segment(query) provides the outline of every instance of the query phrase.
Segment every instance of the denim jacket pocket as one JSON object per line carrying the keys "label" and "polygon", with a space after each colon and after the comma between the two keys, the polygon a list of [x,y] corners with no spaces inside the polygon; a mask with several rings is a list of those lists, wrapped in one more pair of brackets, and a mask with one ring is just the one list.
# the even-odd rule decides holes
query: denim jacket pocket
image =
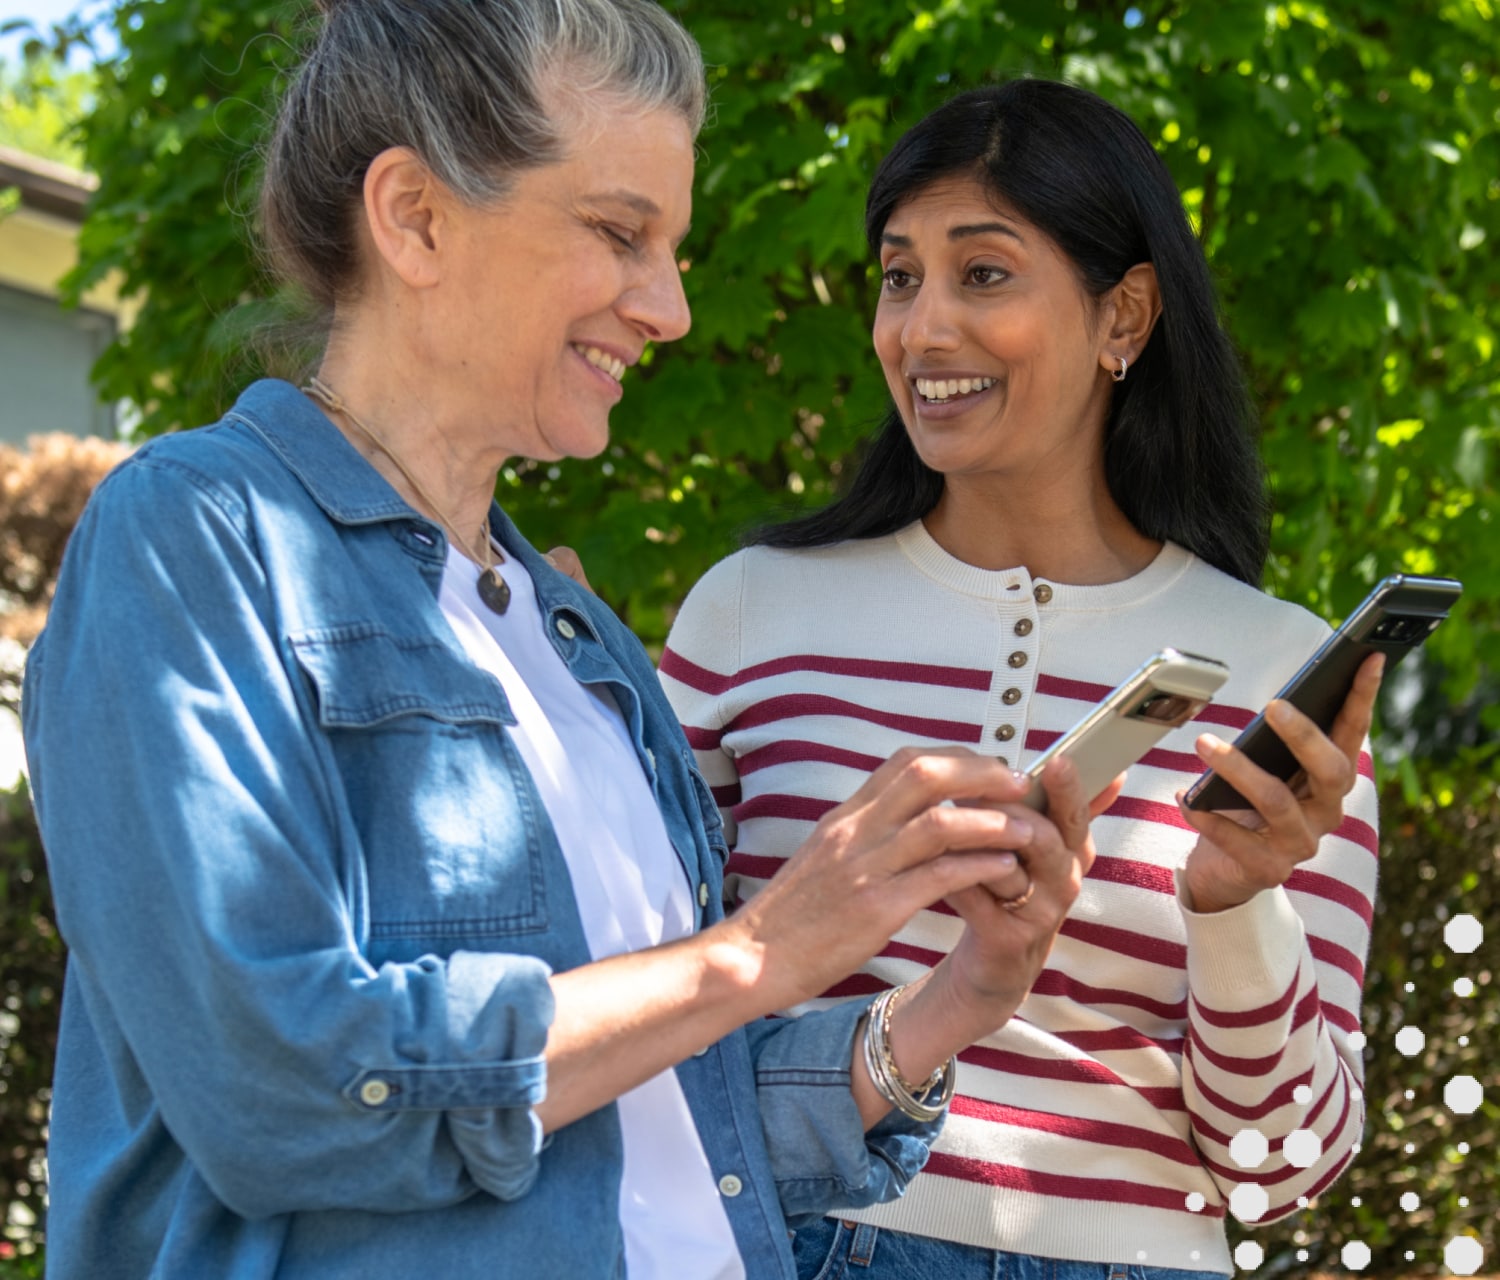
{"label": "denim jacket pocket", "polygon": [[508,729],[516,721],[500,684],[431,635],[399,636],[378,625],[363,623],[304,632],[289,638],[294,658],[310,684],[316,719],[330,747],[363,854],[371,939],[396,956],[413,948],[445,954],[472,941],[547,929],[544,853],[551,826]]}

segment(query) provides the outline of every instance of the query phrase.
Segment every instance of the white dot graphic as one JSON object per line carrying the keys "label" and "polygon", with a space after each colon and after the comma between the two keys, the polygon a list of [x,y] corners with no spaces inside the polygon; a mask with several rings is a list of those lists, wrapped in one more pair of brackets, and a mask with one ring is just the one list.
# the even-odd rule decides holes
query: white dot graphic
{"label": "white dot graphic", "polygon": [[1289,1165],[1299,1168],[1308,1168],[1315,1164],[1322,1154],[1322,1141],[1318,1134],[1308,1129],[1297,1129],[1286,1135],[1282,1146],[1283,1155]]}
{"label": "white dot graphic", "polygon": [[1264,1259],[1264,1251],[1261,1245],[1253,1241],[1244,1241],[1237,1246],[1234,1252],[1234,1260],[1239,1267],[1245,1270],[1254,1270],[1260,1266]]}
{"label": "white dot graphic", "polygon": [[1358,1051],[1363,1050],[1367,1043],[1367,1036],[1361,1031],[1355,1031],[1348,1036],[1348,1043],[1351,1049]]}
{"label": "white dot graphic", "polygon": [[1205,1197],[1200,1193],[1195,1191],[1187,1195],[1185,1200],[1186,1208],[1190,1211],[1195,1213],[1200,1212],[1204,1209],[1206,1202]]}
{"label": "white dot graphic", "polygon": [[1404,987],[1405,993],[1413,993],[1415,990],[1415,984],[1412,982],[1407,982]]}
{"label": "white dot graphic", "polygon": [[1147,1260],[1147,1253],[1143,1250],[1137,1251],[1137,1260],[1143,1262]]}
{"label": "white dot graphic", "polygon": [[1468,1154],[1470,1149],[1468,1142],[1461,1142],[1457,1144],[1457,1150],[1459,1154],[1464,1155]]}
{"label": "white dot graphic", "polygon": [[1360,1207],[1362,1204],[1362,1199],[1357,1196],[1351,1197],[1350,1203],[1354,1207]]}
{"label": "white dot graphic", "polygon": [[1297,1260],[1301,1262],[1307,1262],[1309,1255],[1307,1249],[1299,1249],[1296,1254]]}
{"label": "white dot graphic", "polygon": [[1416,1149],[1415,1144],[1413,1143],[1407,1143],[1404,1148],[1405,1154],[1414,1154]]}
{"label": "white dot graphic", "polygon": [[1370,1248],[1363,1242],[1354,1241],[1346,1244],[1342,1248],[1340,1256],[1345,1268],[1356,1271],[1364,1269],[1370,1263],[1372,1256]]}
{"label": "white dot graphic", "polygon": [[1405,1261],[1415,1261],[1415,1255],[1414,1251],[1407,1250],[1405,1254]]}
{"label": "white dot graphic", "polygon": [[1462,914],[1452,918],[1444,927],[1444,939],[1450,950],[1462,954],[1472,953],[1481,945],[1483,938],[1483,928],[1479,920],[1469,914]]}
{"label": "white dot graphic", "polygon": [[1405,1099],[1409,1101],[1413,1099],[1415,1095],[1413,1090],[1408,1089],[1404,1093]]}
{"label": "white dot graphic", "polygon": [[1267,1158],[1269,1151],[1269,1143],[1265,1136],[1258,1130],[1246,1128],[1239,1131],[1230,1142],[1229,1153],[1234,1162],[1242,1168],[1249,1169],[1258,1168]]}
{"label": "white dot graphic", "polygon": [[1465,1196],[1461,1196],[1458,1201],[1459,1206],[1466,1208],[1469,1204],[1469,1199]]}
{"label": "white dot graphic", "polygon": [[1475,985],[1472,980],[1466,977],[1462,977],[1454,981],[1453,987],[1454,993],[1459,996],[1466,998],[1472,996],[1475,991]]}
{"label": "white dot graphic", "polygon": [[1408,1026],[1400,1029],[1396,1034],[1394,1041],[1396,1049],[1404,1056],[1411,1057],[1421,1053],[1426,1043],[1425,1035],[1420,1029]]}
{"label": "white dot graphic", "polygon": [[1295,1087],[1293,1091],[1293,1101],[1300,1105],[1304,1105],[1311,1101],[1312,1093],[1311,1089],[1307,1084],[1302,1084]]}
{"label": "white dot graphic", "polygon": [[1459,1236],[1450,1240],[1444,1247],[1444,1260],[1449,1269],[1456,1275],[1473,1275],[1483,1263],[1483,1248],[1478,1240],[1467,1236]]}
{"label": "white dot graphic", "polygon": [[1416,1193],[1408,1191],[1401,1196],[1399,1202],[1402,1209],[1408,1212],[1413,1212],[1420,1206],[1420,1198]]}
{"label": "white dot graphic", "polygon": [[1299,1208],[1307,1208],[1310,1202],[1307,1196],[1299,1196],[1297,1200],[1297,1204]]}
{"label": "white dot graphic", "polygon": [[1190,1254],[1190,1260],[1197,1262],[1200,1258],[1200,1251],[1194,1249]]}
{"label": "white dot graphic", "polygon": [[1248,1183],[1237,1186],[1230,1195],[1229,1206],[1236,1218],[1245,1223],[1257,1221],[1266,1213],[1269,1207],[1269,1199],[1266,1191],[1259,1184]]}
{"label": "white dot graphic", "polygon": [[1468,1075],[1459,1075],[1450,1079],[1444,1087],[1444,1102],[1451,1112],[1463,1115],[1471,1114],[1478,1109],[1483,1100],[1483,1090],[1477,1079]]}
{"label": "white dot graphic", "polygon": [[1470,1039],[1466,1036],[1459,1036],[1457,1042],[1460,1047],[1467,1047]]}

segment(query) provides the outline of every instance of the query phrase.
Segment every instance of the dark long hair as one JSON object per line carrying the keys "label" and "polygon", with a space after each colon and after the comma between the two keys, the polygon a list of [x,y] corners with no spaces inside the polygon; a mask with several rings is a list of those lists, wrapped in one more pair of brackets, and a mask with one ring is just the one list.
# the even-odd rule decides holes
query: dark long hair
{"label": "dark long hair", "polygon": [[[1163,310],[1147,344],[1125,381],[1115,384],[1105,430],[1105,473],[1111,495],[1133,525],[1148,537],[1177,542],[1226,573],[1259,587],[1268,549],[1268,506],[1244,373],[1220,321],[1211,277],[1171,176],[1140,130],[1124,113],[1090,91],[1053,80],[1020,79],[958,95],[908,131],[883,160],[872,181],[866,204],[866,236],[877,255],[884,227],[896,208],[945,176],[972,174],[996,197],[1050,237],[1073,263],[1090,294],[1101,298],[1137,263],[1154,263]],[[933,510],[943,491],[944,478],[921,462],[893,405],[845,493],[824,510],[752,533],[746,542],[794,549],[892,533]]]}

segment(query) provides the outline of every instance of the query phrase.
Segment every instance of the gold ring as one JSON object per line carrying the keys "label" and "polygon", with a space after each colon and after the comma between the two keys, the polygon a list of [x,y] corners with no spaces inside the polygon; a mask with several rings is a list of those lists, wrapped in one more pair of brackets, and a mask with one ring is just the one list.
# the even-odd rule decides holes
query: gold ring
{"label": "gold ring", "polygon": [[1035,880],[1029,880],[1027,887],[1023,893],[1014,897],[998,899],[999,903],[1005,910],[1013,912],[1017,911],[1026,905],[1033,895],[1035,887]]}

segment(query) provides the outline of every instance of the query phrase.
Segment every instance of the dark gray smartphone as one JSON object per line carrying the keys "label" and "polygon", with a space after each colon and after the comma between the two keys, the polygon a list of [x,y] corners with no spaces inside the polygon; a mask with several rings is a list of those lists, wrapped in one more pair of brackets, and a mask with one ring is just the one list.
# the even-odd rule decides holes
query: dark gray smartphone
{"label": "dark gray smartphone", "polygon": [[[1461,593],[1461,583],[1453,579],[1392,575],[1381,581],[1354,612],[1276,695],[1305,713],[1326,732],[1332,726],[1350,690],[1356,672],[1367,656],[1378,651],[1386,655],[1386,673],[1438,628]],[[1260,715],[1240,734],[1233,744],[1263,769],[1288,782],[1298,782],[1303,771],[1292,753]],[[1187,793],[1186,804],[1195,811],[1253,808],[1235,788],[1211,770],[1202,774]]]}

